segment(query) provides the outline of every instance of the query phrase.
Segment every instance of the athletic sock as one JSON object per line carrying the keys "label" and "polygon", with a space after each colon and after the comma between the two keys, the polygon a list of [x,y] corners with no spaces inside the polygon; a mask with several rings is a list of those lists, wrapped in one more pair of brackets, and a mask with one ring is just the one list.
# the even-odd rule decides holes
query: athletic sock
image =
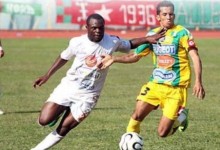
{"label": "athletic sock", "polygon": [[41,142],[34,148],[30,150],[45,150],[53,146],[59,142],[63,139],[63,136],[61,136],[55,131],[52,132]]}
{"label": "athletic sock", "polygon": [[141,122],[138,121],[133,119],[134,118],[130,118],[129,124],[128,124],[127,128],[127,132],[133,132],[140,133],[140,126]]}
{"label": "athletic sock", "polygon": [[178,120],[180,124],[179,125],[183,123],[183,120],[184,122],[187,118],[187,114],[183,111],[185,110],[182,110],[179,115],[177,119]]}
{"label": "athletic sock", "polygon": [[172,135],[182,123],[182,122],[186,120],[187,118],[186,114],[181,111],[178,117],[175,121],[171,130],[170,131],[168,135]]}
{"label": "athletic sock", "polygon": [[182,121],[179,127],[178,128],[180,132],[184,132],[187,128],[189,123],[188,118],[189,109],[184,109],[181,113],[183,117],[181,121]]}

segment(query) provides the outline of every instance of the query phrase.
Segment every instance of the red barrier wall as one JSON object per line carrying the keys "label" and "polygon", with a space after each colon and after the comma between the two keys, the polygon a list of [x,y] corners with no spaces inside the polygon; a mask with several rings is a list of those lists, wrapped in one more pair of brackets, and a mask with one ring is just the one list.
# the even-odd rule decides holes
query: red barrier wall
{"label": "red barrier wall", "polygon": [[[39,31],[34,30],[26,31],[28,30],[20,31],[22,30],[15,31],[17,30],[9,31],[3,30],[5,31],[0,31],[0,37],[1,39],[8,38],[69,38],[81,35],[87,32],[85,31],[74,31],[76,30],[69,31],[63,30],[65,31],[53,31],[37,30]],[[107,30],[106,32],[113,35],[116,35],[122,38],[133,38],[138,37],[145,36],[146,32],[147,31],[123,31]],[[195,38],[220,38],[220,31],[191,31],[191,32]]]}

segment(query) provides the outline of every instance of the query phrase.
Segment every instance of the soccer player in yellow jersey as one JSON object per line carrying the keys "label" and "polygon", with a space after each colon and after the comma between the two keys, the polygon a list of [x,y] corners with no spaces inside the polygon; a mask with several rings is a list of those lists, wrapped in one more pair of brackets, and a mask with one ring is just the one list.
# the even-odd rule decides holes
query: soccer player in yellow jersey
{"label": "soccer player in yellow jersey", "polygon": [[187,89],[190,85],[191,76],[189,55],[192,59],[195,76],[195,80],[193,89],[193,93],[197,98],[202,99],[205,97],[205,92],[202,83],[202,64],[198,53],[198,49],[191,34],[187,29],[180,25],[175,25],[174,22],[175,16],[173,3],[169,1],[161,1],[157,7],[157,19],[160,23],[160,27],[151,30],[147,35],[152,35],[163,29],[167,30],[164,38],[159,39],[157,44],[145,44],[140,46],[132,53],[120,56],[114,56],[106,55],[104,59],[102,68],[108,67],[113,63],[132,63],[137,62],[141,58],[151,53],[153,57],[154,69],[148,83],[144,84],[141,89],[140,93],[137,97],[136,107],[131,117],[127,128],[127,132],[133,132],[140,133],[140,124],[148,114],[159,106],[162,110],[163,114],[160,120],[158,128],[158,133],[160,137],[166,137],[174,133],[178,129],[183,132],[186,128],[188,123],[187,115],[189,110],[185,108],[187,100]]}

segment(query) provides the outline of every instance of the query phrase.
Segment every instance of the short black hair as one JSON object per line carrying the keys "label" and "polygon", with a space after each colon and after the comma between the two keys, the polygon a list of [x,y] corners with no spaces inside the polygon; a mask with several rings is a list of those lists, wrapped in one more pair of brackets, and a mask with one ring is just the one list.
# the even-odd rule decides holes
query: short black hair
{"label": "short black hair", "polygon": [[173,10],[174,12],[174,4],[170,1],[164,0],[166,1],[160,1],[162,2],[158,3],[157,8],[157,15],[161,14],[160,13],[160,8],[163,7],[171,7]]}
{"label": "short black hair", "polygon": [[89,15],[89,16],[86,21],[86,24],[89,25],[90,20],[93,19],[101,20],[103,23],[104,24],[105,24],[105,20],[104,19],[101,15],[97,14],[93,14]]}

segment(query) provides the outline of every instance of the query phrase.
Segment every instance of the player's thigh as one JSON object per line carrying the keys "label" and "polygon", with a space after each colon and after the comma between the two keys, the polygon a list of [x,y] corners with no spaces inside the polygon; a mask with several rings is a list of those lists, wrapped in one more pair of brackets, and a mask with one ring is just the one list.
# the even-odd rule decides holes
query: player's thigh
{"label": "player's thigh", "polygon": [[76,98],[73,101],[73,102],[69,108],[65,113],[57,129],[58,134],[62,136],[64,136],[72,129],[79,125],[84,119],[88,117],[92,110],[95,106],[96,105],[96,101],[91,101],[96,97],[92,97],[88,96],[88,97],[85,96],[80,99]]}
{"label": "player's thigh", "polygon": [[64,136],[72,129],[76,127],[76,126],[80,124],[80,122],[76,121],[73,117],[70,111],[70,109],[69,109],[65,112],[64,116],[63,116],[61,121],[59,125],[58,126],[57,131],[59,135]]}
{"label": "player's thigh", "polygon": [[147,82],[149,83],[143,85],[138,96],[137,97],[136,107],[134,113],[132,115],[133,119],[135,119],[141,121],[147,116],[150,112],[158,107],[160,103],[160,97],[158,97],[159,93],[158,95],[157,85],[151,82]]}
{"label": "player's thigh", "polygon": [[39,118],[39,122],[43,124],[45,124],[49,123],[58,117],[63,111],[67,109],[67,107],[59,105],[53,102],[47,102],[43,105]]}
{"label": "player's thigh", "polygon": [[153,110],[157,107],[146,102],[139,100],[137,100],[135,109],[132,115],[132,118],[136,120],[141,121]]}
{"label": "player's thigh", "polygon": [[161,94],[161,89],[159,85],[160,84],[151,83],[153,82],[148,82],[148,83],[143,85],[140,91],[138,96],[137,97],[138,100],[145,102],[152,105],[157,106],[161,103],[161,96],[160,92]]}

